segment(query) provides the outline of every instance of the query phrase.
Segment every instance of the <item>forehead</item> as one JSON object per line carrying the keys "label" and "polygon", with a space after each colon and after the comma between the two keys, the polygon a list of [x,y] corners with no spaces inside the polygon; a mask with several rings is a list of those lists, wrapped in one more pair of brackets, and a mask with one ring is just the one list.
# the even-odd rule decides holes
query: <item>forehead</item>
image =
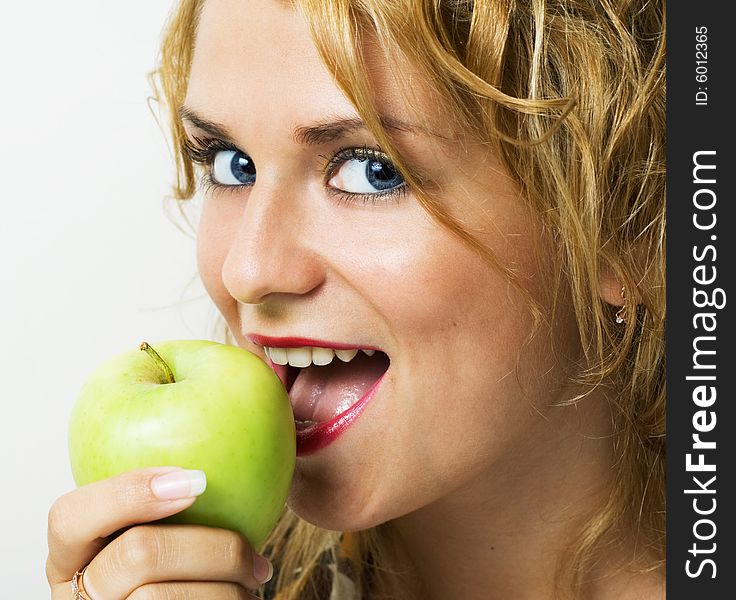
{"label": "forehead", "polygon": [[[226,115],[248,113],[267,104],[275,112],[284,102],[273,102],[277,99],[294,98],[293,105],[301,105],[301,110],[309,110],[321,96],[331,105],[345,106],[346,102],[324,68],[311,41],[306,25],[295,11],[282,3],[271,0],[207,0],[204,4],[198,27],[186,103],[195,107],[205,105]],[[285,118],[284,114],[271,114],[271,118]]]}
{"label": "forehead", "polygon": [[[340,89],[322,61],[312,39],[306,19],[287,2],[275,0],[205,0],[197,33],[186,103],[196,109],[205,109],[211,118],[231,123],[235,115],[267,117],[272,125],[277,122],[288,127],[330,116],[357,117],[357,112]],[[420,100],[425,91],[417,92],[411,100],[404,99],[398,77],[410,79],[414,89],[420,90],[418,78],[409,65],[402,65],[400,71],[391,68],[378,47],[368,44],[366,52],[369,75],[376,91],[375,101],[379,113],[402,121],[416,121],[420,110],[423,122],[437,103]],[[253,122],[248,128],[253,134]]]}

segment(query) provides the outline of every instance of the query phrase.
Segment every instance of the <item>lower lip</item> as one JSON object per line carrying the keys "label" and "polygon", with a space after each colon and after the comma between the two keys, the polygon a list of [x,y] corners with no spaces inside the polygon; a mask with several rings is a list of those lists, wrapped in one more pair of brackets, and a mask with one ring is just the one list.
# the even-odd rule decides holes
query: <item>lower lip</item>
{"label": "lower lip", "polygon": [[297,456],[305,456],[316,452],[332,443],[360,416],[367,405],[375,395],[386,374],[385,372],[366,392],[355,404],[336,416],[332,420],[314,424],[307,428],[296,431],[296,444]]}

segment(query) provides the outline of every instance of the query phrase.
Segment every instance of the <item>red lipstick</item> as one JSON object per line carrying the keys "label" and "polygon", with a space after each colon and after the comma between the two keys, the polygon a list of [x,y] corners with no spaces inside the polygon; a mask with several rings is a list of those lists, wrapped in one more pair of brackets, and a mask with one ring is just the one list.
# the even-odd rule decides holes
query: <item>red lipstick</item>
{"label": "red lipstick", "polygon": [[339,350],[348,350],[356,348],[362,348],[369,349],[372,347],[366,346],[361,346],[300,337],[273,337],[256,334],[245,334],[245,337],[255,344],[262,346],[281,348],[297,348],[309,346],[334,349]]}

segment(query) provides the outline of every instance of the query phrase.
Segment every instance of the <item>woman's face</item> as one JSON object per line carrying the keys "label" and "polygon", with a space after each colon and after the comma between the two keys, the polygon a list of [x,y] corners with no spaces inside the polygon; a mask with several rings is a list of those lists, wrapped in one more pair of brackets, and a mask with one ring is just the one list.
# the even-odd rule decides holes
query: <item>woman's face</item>
{"label": "woman's face", "polygon": [[[271,1],[206,0],[199,26],[187,96],[185,126],[191,140],[219,139],[212,174],[225,187],[206,193],[198,234],[199,267],[203,281],[240,345],[267,358],[262,345],[302,345],[296,338],[307,338],[331,347],[379,349],[370,359],[364,352],[346,364],[337,357],[328,365],[289,370],[299,375],[290,392],[299,418],[323,424],[315,439],[302,445],[290,502],[298,514],[320,526],[344,530],[364,528],[406,514],[514,461],[519,447],[526,446],[564,382],[562,356],[577,356],[578,340],[571,313],[558,311],[554,338],[545,327],[528,343],[532,321],[526,300],[507,278],[430,218],[378,150],[371,134],[355,122],[360,118],[321,62],[304,20],[283,2]],[[377,105],[382,117],[406,124],[391,132],[404,159],[428,179],[427,190],[438,198],[443,208],[493,251],[549,314],[553,249],[538,222],[491,151],[451,128],[414,71],[407,64],[401,75],[412,79],[417,98],[406,103],[386,62],[374,49],[369,57],[371,76],[377,87]],[[391,362],[373,394],[358,410],[350,410],[386,369],[383,352]],[[429,116],[435,136],[418,127],[419,115]],[[330,429],[323,425],[346,411],[349,417]],[[283,362],[284,349],[270,356]]]}

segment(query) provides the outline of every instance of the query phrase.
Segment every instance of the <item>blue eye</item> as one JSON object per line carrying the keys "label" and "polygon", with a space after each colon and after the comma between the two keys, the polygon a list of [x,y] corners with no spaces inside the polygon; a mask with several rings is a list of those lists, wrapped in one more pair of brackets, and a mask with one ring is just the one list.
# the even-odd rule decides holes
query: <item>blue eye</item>
{"label": "blue eye", "polygon": [[388,191],[404,186],[404,178],[389,161],[377,157],[367,158],[358,157],[346,160],[335,171],[328,184],[342,191],[353,194],[374,194]]}
{"label": "blue eye", "polygon": [[256,178],[256,172],[255,165],[251,159],[247,155],[242,152],[234,150],[221,150],[216,153],[212,162],[211,172],[211,176],[214,182],[218,184],[227,186],[248,185],[254,185]]}

